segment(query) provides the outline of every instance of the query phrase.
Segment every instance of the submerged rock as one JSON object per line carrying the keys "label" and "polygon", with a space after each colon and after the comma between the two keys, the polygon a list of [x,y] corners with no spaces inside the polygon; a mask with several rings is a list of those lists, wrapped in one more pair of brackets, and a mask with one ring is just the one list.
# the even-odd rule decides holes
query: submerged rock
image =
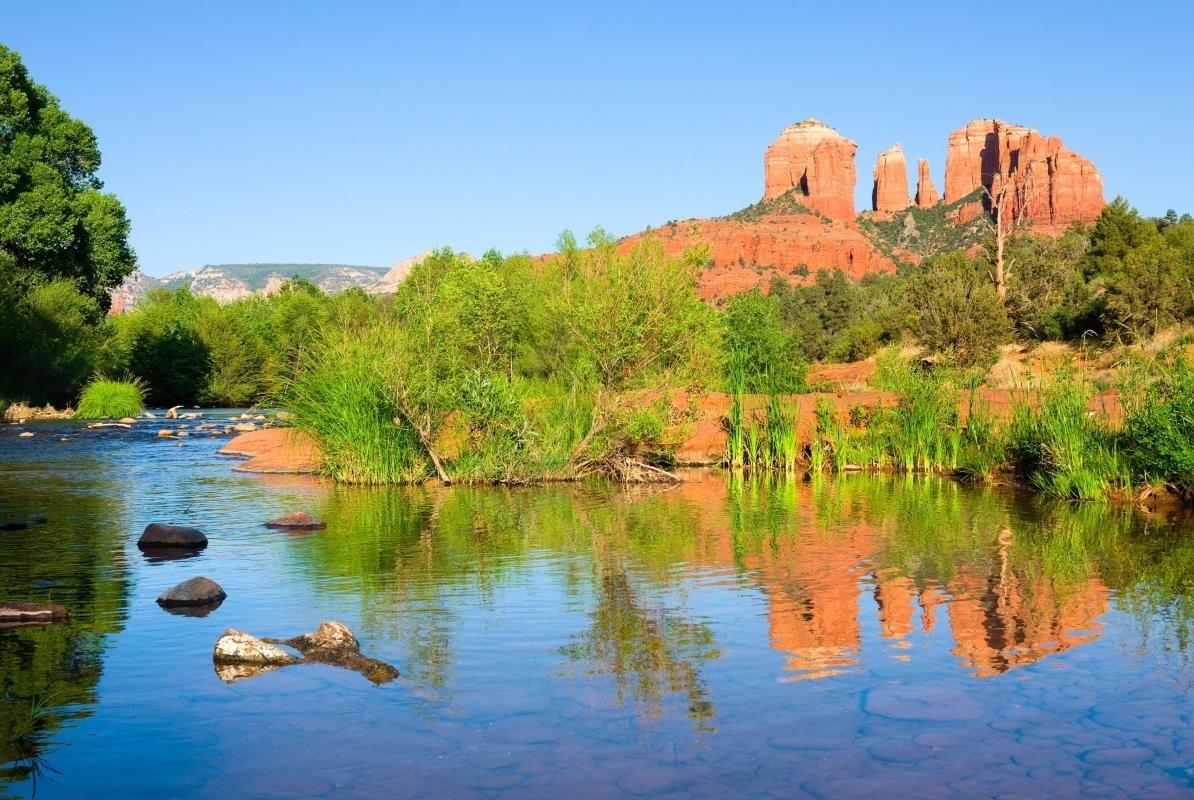
{"label": "submerged rock", "polygon": [[155,522],[148,524],[138,542],[138,547],[142,549],[165,548],[174,547],[192,549],[201,549],[207,546],[207,538],[200,530],[190,527]]}
{"label": "submerged rock", "polygon": [[62,605],[32,603],[0,600],[0,626],[10,626],[64,622],[70,619],[70,611]]}
{"label": "submerged rock", "polygon": [[[217,641],[213,655],[217,675],[228,682],[251,677],[287,664],[300,663],[320,663],[343,667],[358,672],[375,684],[390,682],[398,676],[398,670],[390,664],[361,655],[359,642],[351,630],[341,623],[334,621],[325,621],[313,632],[285,640],[268,638],[259,639],[246,633],[230,629]],[[301,659],[291,655],[275,645],[285,645],[301,652]],[[251,669],[241,669],[247,664]]]}
{"label": "submerged rock", "polygon": [[27,522],[23,520],[9,520],[0,522],[0,531],[14,531],[27,529],[29,526]]}
{"label": "submerged rock", "polygon": [[398,670],[390,664],[361,655],[359,643],[352,631],[338,621],[324,621],[315,631],[282,642],[300,651],[307,660],[344,667],[358,672],[375,684],[388,682],[398,677]]}
{"label": "submerged rock", "polygon": [[301,531],[325,530],[326,526],[324,522],[304,512],[291,512],[264,523],[267,528]]}
{"label": "submerged rock", "polygon": [[187,580],[167,590],[160,595],[156,602],[165,608],[188,607],[201,607],[219,605],[226,597],[224,590],[215,582],[203,576],[198,576]]}

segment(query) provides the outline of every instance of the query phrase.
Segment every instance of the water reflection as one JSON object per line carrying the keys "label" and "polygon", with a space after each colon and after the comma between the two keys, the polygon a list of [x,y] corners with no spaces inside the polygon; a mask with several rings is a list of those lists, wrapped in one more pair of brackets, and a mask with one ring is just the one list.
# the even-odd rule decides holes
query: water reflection
{"label": "water reflection", "polygon": [[[54,774],[49,748],[53,735],[74,718],[87,715],[95,702],[104,654],[111,636],[122,629],[128,588],[128,571],[123,557],[122,524],[118,507],[84,492],[67,506],[60,502],[64,494],[72,494],[79,484],[50,479],[40,480],[36,486],[21,485],[0,475],[0,508],[17,517],[49,511],[46,525],[0,534],[0,583],[4,599],[64,604],[73,612],[69,623],[0,629],[0,789],[7,782],[28,781],[35,791],[38,779]],[[103,469],[86,480],[103,481]]]}
{"label": "water reflection", "polygon": [[293,550],[318,586],[338,592],[360,591],[363,622],[372,634],[397,639],[421,689],[449,691],[462,593],[489,603],[531,563],[543,563],[588,619],[559,649],[569,659],[568,677],[609,678],[611,691],[650,718],[675,696],[703,728],[717,707],[701,676],[704,665],[719,654],[711,621],[695,615],[685,606],[686,587],[700,575],[734,575],[739,587],[765,597],[769,646],[783,655],[786,680],[832,679],[859,667],[868,641],[863,628],[873,617],[889,657],[908,662],[926,637],[947,636],[957,666],[978,678],[995,676],[1099,639],[1104,630],[1101,619],[1115,601],[1134,613],[1177,649],[1184,648],[1190,631],[1192,547],[1175,529],[1124,510],[1053,503],[936,480],[845,480],[807,482],[698,475],[676,490],[627,490],[606,486],[558,486],[520,490],[482,489],[334,490],[321,508],[329,530]]}

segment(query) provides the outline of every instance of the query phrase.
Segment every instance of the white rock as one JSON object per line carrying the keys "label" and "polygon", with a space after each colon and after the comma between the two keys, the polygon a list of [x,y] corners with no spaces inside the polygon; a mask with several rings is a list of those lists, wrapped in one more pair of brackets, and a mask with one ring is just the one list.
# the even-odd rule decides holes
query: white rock
{"label": "white rock", "polygon": [[289,664],[299,660],[274,645],[246,633],[229,628],[217,641],[213,653],[213,660],[218,663],[267,664]]}

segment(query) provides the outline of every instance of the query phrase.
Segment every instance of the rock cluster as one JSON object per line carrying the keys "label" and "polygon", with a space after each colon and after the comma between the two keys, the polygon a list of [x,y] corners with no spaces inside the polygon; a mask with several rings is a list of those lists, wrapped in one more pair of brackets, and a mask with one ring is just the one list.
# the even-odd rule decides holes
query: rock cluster
{"label": "rock cluster", "polygon": [[[324,621],[315,631],[286,640],[261,639],[230,628],[217,640],[213,653],[213,659],[218,676],[229,682],[253,676],[288,664],[314,662],[344,667],[358,672],[376,684],[392,681],[400,674],[392,665],[361,655],[359,641],[348,627],[336,621]],[[291,655],[277,645],[293,648],[302,654],[301,658]]]}

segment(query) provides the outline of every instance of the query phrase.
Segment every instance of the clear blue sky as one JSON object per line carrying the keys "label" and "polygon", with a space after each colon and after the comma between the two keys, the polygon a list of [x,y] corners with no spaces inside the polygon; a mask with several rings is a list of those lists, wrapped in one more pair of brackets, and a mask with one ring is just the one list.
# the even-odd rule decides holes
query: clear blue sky
{"label": "clear blue sky", "polygon": [[1194,210],[1194,101],[1193,2],[1077,2],[1028,5],[945,3],[568,3],[165,2],[73,2],[6,0],[0,13],[0,42],[20,51],[32,74],[97,131],[104,157],[103,178],[129,209],[142,268],[154,275],[204,263],[284,261],[383,264],[441,244],[467,250],[546,251],[564,227],[582,233],[599,224],[617,235],[680,218],[728,213],[762,195],[762,150],[786,124],[815,115],[858,142],[858,206],[868,203],[875,154],[900,140],[911,162],[926,155],[940,189],[947,133],[973,117],[996,116],[1058,135],[1101,168],[1108,197],[1121,193],[1147,214]]}

